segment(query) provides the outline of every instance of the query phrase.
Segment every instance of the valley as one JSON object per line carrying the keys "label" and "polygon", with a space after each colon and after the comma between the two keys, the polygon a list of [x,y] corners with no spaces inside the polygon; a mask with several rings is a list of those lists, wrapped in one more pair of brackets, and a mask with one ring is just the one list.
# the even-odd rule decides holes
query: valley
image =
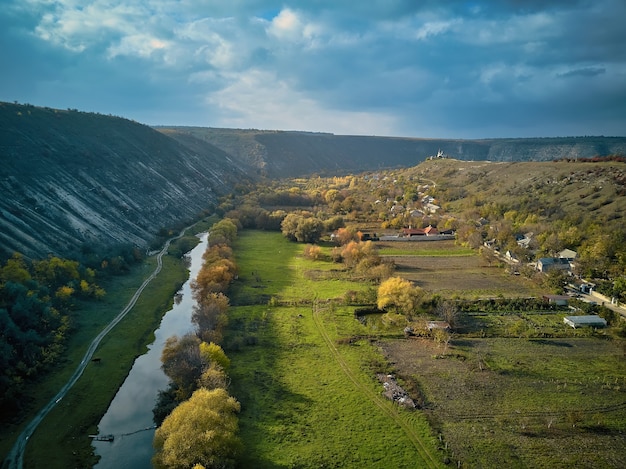
{"label": "valley", "polygon": [[[237,454],[238,467],[465,467],[484,467],[496,462],[515,467],[569,467],[573,465],[623,467],[626,375],[623,358],[626,324],[614,310],[570,295],[565,306],[548,302],[586,284],[616,304],[626,302],[625,162],[622,138],[525,139],[465,141],[338,136],[314,133],[178,127],[152,128],[114,117],[1,103],[0,152],[5,163],[0,173],[3,190],[0,245],[7,260],[0,268],[5,315],[21,327],[24,319],[8,300],[18,279],[28,289],[29,273],[8,258],[15,249],[24,253],[34,275],[39,274],[36,259],[62,255],[76,260],[77,269],[102,283],[106,296],[72,299],[81,286],[78,278],[50,287],[50,297],[67,300],[73,327],[61,358],[31,382],[24,413],[4,427],[0,440],[4,456],[28,422],[63,386],[92,341],[121,310],[158,264],[150,253],[163,249],[164,268],[101,345],[98,365],[91,364],[28,441],[25,465],[35,467],[47,459],[49,467],[89,466],[96,462],[87,435],[97,433],[95,426],[185,277],[184,255],[195,243],[188,235],[167,248],[162,244],[186,225],[200,220],[190,235],[224,224],[208,237],[219,253],[233,253],[204,279],[212,295],[226,284],[227,312],[205,330],[193,325],[196,336],[219,343],[230,360],[227,391],[241,404],[236,423],[244,451]],[[418,407],[408,410],[382,397],[381,375],[394,377]],[[608,325],[604,328],[571,328],[562,321],[566,315],[599,315]],[[566,255],[562,270],[542,271],[542,265]],[[381,300],[393,279],[400,289],[391,302]],[[427,158],[440,150],[453,158]],[[594,455],[579,449],[596,445]],[[202,389],[207,381],[189,379]],[[427,238],[441,232],[449,239]]]}

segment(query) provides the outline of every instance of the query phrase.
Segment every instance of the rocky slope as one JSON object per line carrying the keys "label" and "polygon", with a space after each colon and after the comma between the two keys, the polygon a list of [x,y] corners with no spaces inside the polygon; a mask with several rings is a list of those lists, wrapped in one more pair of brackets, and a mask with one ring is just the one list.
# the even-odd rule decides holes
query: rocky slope
{"label": "rocky slope", "polygon": [[89,246],[98,248],[122,244],[146,247],[160,228],[178,226],[211,207],[219,196],[231,192],[236,184],[246,180],[246,176],[227,153],[199,140],[194,147],[184,145],[147,126],[121,118],[71,111],[64,111],[31,106],[0,103],[0,251],[3,257],[17,250],[29,256],[44,256],[51,253],[69,256]]}

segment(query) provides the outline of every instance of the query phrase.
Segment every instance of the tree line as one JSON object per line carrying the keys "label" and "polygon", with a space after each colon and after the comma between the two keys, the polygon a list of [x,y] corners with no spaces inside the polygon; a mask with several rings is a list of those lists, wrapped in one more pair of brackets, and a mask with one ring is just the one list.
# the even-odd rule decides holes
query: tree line
{"label": "tree line", "polygon": [[53,256],[40,260],[28,260],[19,253],[15,254],[0,267],[0,420],[4,421],[18,414],[23,407],[25,391],[48,369],[58,361],[72,328],[72,312],[78,299],[101,299],[106,292],[96,284],[96,270],[82,266],[76,261]]}
{"label": "tree line", "polygon": [[228,321],[229,300],[225,293],[237,274],[237,267],[233,257],[231,243],[236,239],[238,228],[235,220],[224,218],[211,227],[208,239],[209,245],[203,255],[203,264],[197,276],[190,285],[195,302],[192,315],[193,331],[181,337],[175,336],[168,338],[161,355],[162,368],[170,381],[167,389],[160,391],[154,411],[154,420],[158,426],[153,443],[156,451],[152,464],[158,468],[185,467],[206,468],[223,468],[234,467],[236,457],[243,447],[238,435],[238,421],[237,414],[240,410],[240,403],[227,392],[229,380],[227,373],[230,363],[220,344]]}

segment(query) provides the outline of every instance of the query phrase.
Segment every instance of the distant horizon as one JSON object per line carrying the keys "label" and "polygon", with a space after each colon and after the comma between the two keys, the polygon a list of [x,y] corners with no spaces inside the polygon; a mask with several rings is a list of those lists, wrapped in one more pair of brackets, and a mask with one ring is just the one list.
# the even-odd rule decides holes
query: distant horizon
{"label": "distant horizon", "polygon": [[315,134],[324,135],[329,135],[341,137],[364,137],[387,138],[409,139],[422,140],[443,140],[464,141],[530,139],[566,139],[589,138],[626,138],[626,135],[622,136],[618,135],[566,135],[544,136],[530,136],[522,137],[518,136],[466,138],[458,137],[434,137],[403,135],[361,134],[347,134],[321,131],[297,129],[248,128],[236,127],[220,127],[211,125],[159,124],[152,124],[138,121],[129,117],[94,111],[83,110],[74,108],[62,108],[39,105],[32,103],[22,103],[14,101],[0,101],[1,103],[24,106],[30,106],[42,109],[49,109],[66,112],[74,112],[98,115],[108,117],[120,118],[153,128],[201,128],[273,133],[275,132]]}

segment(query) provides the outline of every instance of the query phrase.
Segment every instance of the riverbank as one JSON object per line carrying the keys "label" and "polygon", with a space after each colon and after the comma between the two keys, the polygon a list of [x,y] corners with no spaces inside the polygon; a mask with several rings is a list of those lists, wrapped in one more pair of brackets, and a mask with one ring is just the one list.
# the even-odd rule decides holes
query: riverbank
{"label": "riverbank", "polygon": [[[97,461],[88,435],[96,430],[96,425],[129,372],[136,357],[144,353],[163,315],[170,307],[175,293],[188,277],[187,266],[182,259],[169,255],[163,257],[163,269],[147,287],[127,317],[103,340],[94,356],[101,360],[89,364],[80,380],[46,417],[29,440],[26,450],[24,467],[90,467]],[[46,405],[68,380],[80,362],[91,341],[125,306],[142,283],[155,270],[156,258],[149,258],[142,265],[134,267],[126,276],[112,278],[102,285],[108,293],[102,302],[82,304],[76,315],[76,331],[69,342],[64,360],[37,385],[30,396],[32,411],[17,425],[8,425],[0,430],[0,455],[6,456],[20,433],[42,407]],[[207,230],[215,219],[206,219],[189,230],[189,235]]]}

